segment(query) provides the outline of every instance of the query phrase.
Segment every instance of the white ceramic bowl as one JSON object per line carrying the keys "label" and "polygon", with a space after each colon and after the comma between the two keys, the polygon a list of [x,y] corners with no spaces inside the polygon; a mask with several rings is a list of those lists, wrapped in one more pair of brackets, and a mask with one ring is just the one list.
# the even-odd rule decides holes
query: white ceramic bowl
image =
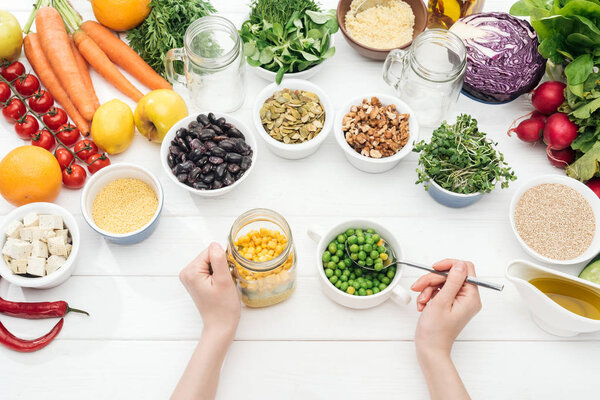
{"label": "white ceramic bowl", "polygon": [[[162,210],[164,202],[164,196],[162,188],[157,178],[148,170],[140,166],[129,163],[117,163],[106,167],[95,173],[88,181],[83,190],[81,197],[81,209],[84,219],[92,229],[107,239],[118,244],[132,244],[140,242],[150,236],[158,224],[160,214]],[[141,180],[150,186],[154,191],[158,200],[158,206],[154,215],[150,221],[142,227],[137,230],[127,233],[120,234],[112,233],[102,229],[95,224],[92,215],[93,202],[98,194],[107,184],[121,178],[133,178]]]}
{"label": "white ceramic bowl", "polygon": [[171,127],[164,138],[161,147],[160,153],[161,163],[166,174],[176,185],[185,190],[201,197],[217,197],[229,192],[239,185],[249,176],[255,165],[257,160],[257,144],[253,132],[239,119],[227,113],[215,112],[211,112],[218,118],[224,117],[227,122],[233,124],[238,130],[244,134],[246,143],[250,146],[253,151],[252,158],[252,164],[239,180],[230,185],[219,189],[207,190],[202,190],[196,189],[178,181],[168,164],[167,159],[171,142],[175,137],[177,130],[181,128],[187,128],[189,123],[196,120],[196,116],[200,114],[207,114],[211,111],[198,112],[195,116],[189,116],[179,121]]}
{"label": "white ceramic bowl", "polygon": [[[396,97],[385,94],[375,93],[369,93],[364,95],[354,97],[341,107],[334,122],[334,135],[337,142],[340,147],[344,152],[347,159],[353,166],[362,171],[369,173],[381,173],[389,170],[395,167],[400,161],[412,151],[413,147],[419,136],[419,124],[413,111],[408,105]],[[392,156],[378,159],[364,156],[354,150],[347,142],[344,134],[342,130],[342,121],[344,117],[350,110],[352,106],[360,105],[365,98],[369,99],[377,96],[383,105],[395,104],[398,113],[406,113],[410,114],[409,121],[409,139],[407,143],[399,152]]]}
{"label": "white ceramic bowl", "polygon": [[[290,73],[284,73],[284,79],[309,79],[316,75],[323,67],[323,66],[331,57],[322,62],[306,70],[300,72]],[[254,67],[247,64],[249,69],[257,76],[261,78],[270,82],[275,82],[276,76],[277,73],[265,69],[261,67]],[[330,47],[334,46],[334,35],[330,35]]]}
{"label": "white ceramic bowl", "polygon": [[[327,137],[334,123],[334,109],[331,101],[324,91],[318,86],[310,82],[304,80],[290,79],[284,79],[279,86],[275,82],[267,86],[257,95],[252,112],[252,120],[259,135],[265,142],[270,151],[283,158],[290,159],[299,159],[304,158],[314,153]],[[313,92],[318,96],[325,111],[325,122],[323,127],[319,134],[311,140],[297,144],[289,144],[283,143],[271,137],[265,130],[262,124],[259,113],[265,101],[277,91],[286,88],[292,90],[301,90]]]}
{"label": "white ceramic bowl", "polygon": [[354,219],[343,222],[332,227],[322,234],[319,233],[315,230],[309,229],[307,233],[317,244],[316,252],[313,258],[322,289],[329,298],[339,304],[350,308],[359,309],[364,309],[373,307],[378,305],[390,298],[400,305],[405,305],[409,303],[411,298],[410,293],[399,284],[403,269],[404,268],[398,264],[394,278],[384,290],[376,294],[368,296],[357,296],[348,294],[336,288],[329,280],[325,274],[322,262],[322,255],[329,243],[336,238],[339,234],[344,232],[350,228],[356,228],[373,229],[384,238],[393,249],[398,258],[402,258],[401,246],[389,230],[380,224],[370,220],[362,219]]}
{"label": "white ceramic bowl", "polygon": [[59,285],[68,279],[72,274],[75,268],[75,261],[78,255],[80,244],[80,234],[78,225],[73,215],[64,208],[52,203],[31,203],[15,209],[5,216],[0,228],[0,248],[3,247],[7,237],[5,233],[8,225],[16,220],[22,220],[25,215],[34,212],[41,214],[53,214],[62,216],[65,226],[69,230],[72,240],[72,247],[71,252],[64,265],[54,272],[43,277],[27,277],[14,274],[6,264],[3,258],[0,262],[0,275],[9,282],[21,287],[42,289],[51,288]]}
{"label": "white ceramic bowl", "polygon": [[[588,261],[597,255],[600,251],[600,200],[597,195],[584,184],[576,180],[563,175],[551,174],[535,178],[523,184],[513,196],[510,206],[509,216],[512,229],[518,241],[528,254],[540,261],[560,265],[572,265],[582,263]],[[563,184],[575,190],[583,196],[589,203],[594,213],[596,224],[595,223],[596,230],[590,246],[584,253],[574,259],[566,260],[557,260],[546,257],[536,252],[527,245],[521,238],[517,231],[515,224],[514,215],[517,202],[527,190],[541,184]]]}

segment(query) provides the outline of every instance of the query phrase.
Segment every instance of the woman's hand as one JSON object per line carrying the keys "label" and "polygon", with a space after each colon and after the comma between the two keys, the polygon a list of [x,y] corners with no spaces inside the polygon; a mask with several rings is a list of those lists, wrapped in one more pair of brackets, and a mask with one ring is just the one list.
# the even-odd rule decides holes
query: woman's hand
{"label": "woman's hand", "polygon": [[202,317],[205,330],[215,330],[223,334],[230,334],[233,339],[239,320],[241,307],[237,289],[232,279],[225,253],[221,246],[216,243],[211,243],[209,247],[205,250],[180,272],[180,279],[192,298]]}
{"label": "woman's hand", "polygon": [[416,346],[418,350],[438,351],[444,354],[449,355],[455,339],[470,320],[481,308],[481,302],[477,286],[465,283],[467,276],[476,276],[473,263],[448,259],[437,263],[432,267],[439,271],[449,271],[448,278],[436,274],[430,273],[419,278],[410,288],[414,291],[421,292],[417,299],[417,308],[422,314],[418,322],[415,337]]}

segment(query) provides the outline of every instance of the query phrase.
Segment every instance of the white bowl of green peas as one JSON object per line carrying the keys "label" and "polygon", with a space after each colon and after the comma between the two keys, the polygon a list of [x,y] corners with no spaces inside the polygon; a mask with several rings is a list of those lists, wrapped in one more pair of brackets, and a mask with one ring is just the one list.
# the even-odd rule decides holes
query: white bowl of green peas
{"label": "white bowl of green peas", "polygon": [[[383,251],[378,251],[376,244],[379,238],[383,238],[393,249],[397,257],[401,257],[402,252],[399,243],[387,228],[371,220],[356,219],[337,224],[322,234],[314,230],[309,229],[308,234],[317,244],[315,256],[315,261],[322,288],[325,294],[332,300],[343,306],[356,309],[364,309],[374,307],[391,298],[395,302],[402,305],[408,304],[411,298],[409,292],[403,287],[399,285],[402,269],[400,265],[386,268],[378,271],[365,269],[357,265],[352,261],[361,262],[372,268]],[[351,246],[355,245],[360,251],[350,254],[346,253],[346,242]],[[369,266],[367,260],[371,260]]]}

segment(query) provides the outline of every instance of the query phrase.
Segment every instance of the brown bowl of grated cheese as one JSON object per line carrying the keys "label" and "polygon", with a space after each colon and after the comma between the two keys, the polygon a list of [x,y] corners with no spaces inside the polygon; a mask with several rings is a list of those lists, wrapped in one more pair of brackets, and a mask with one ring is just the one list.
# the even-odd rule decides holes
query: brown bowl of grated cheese
{"label": "brown bowl of grated cheese", "polygon": [[339,26],[347,42],[360,54],[371,59],[384,60],[392,49],[404,49],[411,45],[413,39],[425,30],[427,22],[427,8],[423,0],[389,0],[381,5],[367,9],[355,14],[356,9],[362,4],[364,0],[339,0],[337,8],[337,18]]}

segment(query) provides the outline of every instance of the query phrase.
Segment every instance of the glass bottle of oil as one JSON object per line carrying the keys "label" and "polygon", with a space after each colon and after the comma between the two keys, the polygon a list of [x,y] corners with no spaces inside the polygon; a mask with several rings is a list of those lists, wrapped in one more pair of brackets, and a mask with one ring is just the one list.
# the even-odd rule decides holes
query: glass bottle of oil
{"label": "glass bottle of oil", "polygon": [[442,28],[449,29],[458,19],[481,11],[483,7],[485,0],[429,0],[428,7],[428,19],[427,28]]}

